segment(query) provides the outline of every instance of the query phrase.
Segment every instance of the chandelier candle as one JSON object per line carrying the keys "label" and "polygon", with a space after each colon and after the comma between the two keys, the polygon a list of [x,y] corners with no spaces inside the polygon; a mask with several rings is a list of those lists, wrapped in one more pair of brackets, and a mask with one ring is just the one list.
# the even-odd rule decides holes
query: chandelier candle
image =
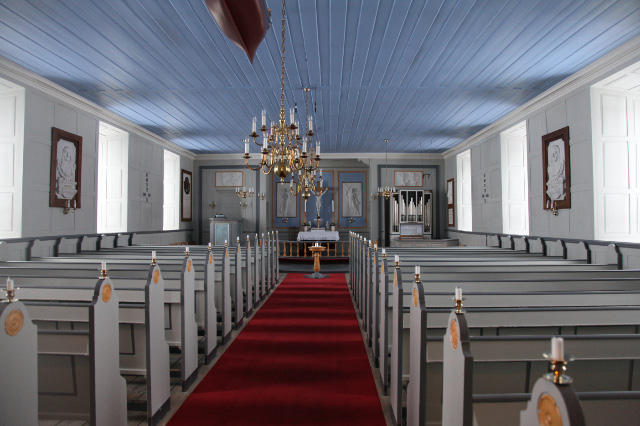
{"label": "chandelier candle", "polygon": [[565,361],[564,356],[564,343],[563,338],[559,337],[553,337],[551,340],[551,360],[558,362],[558,361],[563,362]]}

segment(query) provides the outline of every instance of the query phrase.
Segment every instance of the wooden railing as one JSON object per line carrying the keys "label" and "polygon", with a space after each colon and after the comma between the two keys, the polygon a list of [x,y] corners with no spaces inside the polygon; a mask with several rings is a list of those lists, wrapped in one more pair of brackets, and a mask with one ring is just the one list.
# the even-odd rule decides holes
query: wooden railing
{"label": "wooden railing", "polygon": [[[278,257],[312,257],[312,253],[308,248],[314,245],[316,241],[278,241]],[[336,258],[349,256],[349,241],[317,241],[321,245],[327,247],[327,250],[321,253],[321,257],[332,257]]]}

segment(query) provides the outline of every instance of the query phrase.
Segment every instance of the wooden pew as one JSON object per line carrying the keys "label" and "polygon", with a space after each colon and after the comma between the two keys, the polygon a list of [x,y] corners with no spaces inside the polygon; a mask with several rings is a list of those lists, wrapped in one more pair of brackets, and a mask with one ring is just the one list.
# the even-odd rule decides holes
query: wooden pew
{"label": "wooden pew", "polygon": [[[183,391],[189,388],[197,376],[198,362],[198,346],[197,327],[195,319],[195,300],[194,269],[192,260],[186,256],[183,260],[181,276],[176,280],[169,280],[163,279],[164,287],[162,294],[163,305],[162,312],[156,316],[162,320],[164,338],[170,346],[179,347],[182,353],[180,368],[180,375]],[[34,269],[34,273],[19,277],[24,292],[29,288],[39,289],[28,294],[30,298],[35,298],[41,295],[49,296],[45,291],[49,288],[49,294],[54,294],[59,288],[80,289],[85,287],[86,280],[91,277],[90,272],[84,271],[60,270],[53,274],[48,269]],[[144,278],[121,276],[118,281],[120,298],[128,303],[144,303],[144,291],[149,282],[148,272]],[[129,374],[141,374],[144,368],[140,358],[145,352],[138,352],[138,358],[134,357],[129,359],[132,364],[131,369],[123,369]],[[138,314],[130,318],[126,316],[122,318],[121,323],[126,324],[143,324]],[[169,309],[169,318],[164,315],[167,303],[174,308]],[[43,284],[43,276],[46,276],[46,284]]]}
{"label": "wooden pew", "polygon": [[[144,408],[150,423],[155,424],[170,408],[169,347],[165,339],[164,314],[165,295],[164,282],[160,268],[156,265],[151,265],[146,272],[146,283],[143,289],[118,289],[119,299],[120,345],[120,373],[125,374],[144,375],[146,379],[146,394],[147,400]],[[91,286],[77,283],[66,288],[64,280],[59,286],[59,280],[51,280],[52,275],[58,275],[49,270],[35,270],[31,272],[42,272],[42,276],[32,285],[32,280],[17,276],[23,287],[20,291],[20,297],[31,302],[54,301],[59,298],[61,287],[70,301],[87,299],[92,293]],[[43,317],[40,321],[41,328],[51,325],[57,325]],[[131,351],[122,347],[122,342],[131,343]],[[43,329],[41,333],[48,332]]]}
{"label": "wooden pew", "polygon": [[38,381],[37,328],[31,320],[28,310],[23,303],[18,301],[10,303],[0,303],[0,376],[1,380],[0,393],[0,413],[2,413],[2,423],[9,425],[36,425],[38,421]]}
{"label": "wooden pew", "polygon": [[[393,322],[394,331],[391,355],[391,373],[390,390],[393,412],[397,419],[402,419],[402,403],[403,375],[410,373],[407,395],[407,415],[415,425],[426,418],[429,423],[439,421],[437,409],[440,399],[437,385],[439,376],[437,363],[441,362],[442,346],[449,342],[438,337],[430,338],[433,334],[446,329],[449,323],[450,308],[433,306],[421,282],[413,282],[410,313],[406,314],[404,309],[393,308]],[[537,341],[536,339],[520,337],[533,334],[552,334],[559,330],[565,335],[592,330],[599,332],[604,327],[613,327],[612,333],[623,331],[630,327],[637,327],[640,322],[640,307],[637,303],[640,296],[637,292],[627,292],[628,302],[622,305],[609,304],[606,298],[593,294],[582,299],[588,306],[563,306],[567,300],[558,300],[559,305],[548,300],[547,306],[541,307],[534,292],[525,292],[519,295],[521,301],[517,307],[503,308],[501,302],[485,302],[484,306],[466,310],[467,322],[473,324],[480,332],[485,331],[483,339],[490,339],[486,332],[493,332],[495,340],[506,339],[503,335],[518,334],[510,343],[514,348]],[[637,359],[640,342],[637,335],[631,340],[616,336],[624,345],[623,356]],[[404,297],[402,293],[402,278],[398,276],[398,285],[394,287],[394,306],[401,306]],[[585,339],[589,348],[594,344],[594,336],[574,336],[574,340]],[[522,372],[519,377],[527,370],[517,365],[515,370]],[[480,303],[481,299],[470,296],[470,300]],[[501,366],[501,373],[513,371]],[[485,356],[500,357],[492,351]],[[405,331],[411,328],[410,339]],[[573,297],[582,297],[579,291]],[[492,386],[498,385],[494,378],[492,382]],[[529,353],[530,346],[526,346]]]}
{"label": "wooden pew", "polygon": [[[38,403],[31,407],[42,418],[68,418],[89,420],[93,425],[125,425],[127,420],[126,382],[120,375],[118,351],[118,322],[119,308],[118,295],[114,290],[114,285],[109,278],[100,278],[92,288],[81,294],[76,290],[59,289],[54,301],[25,302],[33,321],[56,321],[71,322],[86,325],[75,329],[38,330]],[[32,387],[33,375],[37,374],[32,365],[31,370],[18,371]],[[20,365],[21,361],[3,358],[3,362],[13,367]],[[25,362],[33,363],[29,355],[18,352],[12,355],[25,358]],[[33,333],[31,326],[27,325],[24,332]],[[3,392],[12,390],[7,386],[2,386]],[[23,406],[19,403],[9,411]],[[8,412],[3,410],[3,421]],[[67,358],[69,363],[62,362]],[[12,303],[7,305],[14,308]]]}
{"label": "wooden pew", "polygon": [[[590,424],[632,424],[640,414],[639,393],[624,389],[617,392],[574,392],[567,375],[559,374],[556,382],[554,374],[537,380],[530,393],[527,385],[523,386],[524,392],[495,394],[473,394],[473,380],[486,381],[491,379],[490,375],[474,374],[474,366],[479,365],[493,364],[498,368],[513,363],[536,363],[539,371],[546,365],[552,366],[540,356],[549,348],[550,336],[530,335],[483,337],[472,336],[464,313],[453,311],[449,317],[443,343],[442,357],[439,361],[443,363],[443,390],[442,423],[453,426],[466,425],[476,421],[473,407],[486,408],[478,411],[480,415],[480,424],[514,424],[520,417],[520,424],[537,424],[530,421],[531,415],[537,419],[539,406],[552,419],[560,417],[564,424],[583,425],[587,419]],[[578,370],[577,385],[587,390],[590,382],[597,381],[602,373],[609,375],[615,374],[615,364],[623,360],[637,360],[640,355],[640,335],[597,334],[593,335],[570,335],[563,338],[577,361],[569,363],[569,371],[586,359],[594,375]],[[424,406],[420,411],[412,410],[408,412],[408,425],[424,424]],[[550,395],[545,399],[553,398],[558,410],[549,411],[546,404],[538,404],[544,393]],[[421,401],[416,401],[417,390],[410,382],[408,393],[413,395],[408,406],[416,407]],[[606,417],[594,415],[595,410],[601,411],[603,400],[607,401]],[[496,407],[500,407],[501,419],[486,415],[488,411],[495,411]],[[529,401],[527,408],[518,414],[517,409],[525,399]],[[553,369],[561,373],[561,364],[553,364]],[[528,383],[535,373],[529,373],[525,379]],[[599,401],[594,411],[594,401]]]}

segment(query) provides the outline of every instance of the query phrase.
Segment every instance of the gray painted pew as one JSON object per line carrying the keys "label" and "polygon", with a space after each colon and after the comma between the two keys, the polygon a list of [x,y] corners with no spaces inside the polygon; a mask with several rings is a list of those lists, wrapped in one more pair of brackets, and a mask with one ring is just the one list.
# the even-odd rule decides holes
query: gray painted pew
{"label": "gray painted pew", "polygon": [[[475,422],[474,407],[479,415],[479,424],[515,424],[519,416],[521,425],[537,424],[539,407],[551,419],[560,417],[564,424],[576,425],[591,424],[632,424],[640,415],[639,393],[624,389],[617,392],[592,391],[575,393],[569,384],[557,384],[545,379],[538,379],[530,393],[527,385],[517,393],[473,394],[473,381],[487,381],[491,376],[474,374],[475,367],[489,364],[505,370],[511,370],[508,364],[526,362],[529,366],[536,361],[539,368],[528,368],[528,373],[532,370],[542,370],[549,362],[541,360],[543,352],[548,352],[550,336],[511,336],[481,337],[471,336],[465,315],[454,311],[450,315],[443,343],[442,357],[438,361],[443,362],[443,388],[442,423],[453,426],[467,425]],[[576,383],[579,388],[589,389],[590,382],[596,382],[602,374],[609,376],[616,375],[616,365],[622,360],[631,360],[631,366],[640,356],[640,335],[599,334],[564,336],[566,344],[577,361],[568,363],[570,372],[583,360],[599,360],[598,364],[588,363],[593,374],[577,369]],[[412,376],[408,391],[408,425],[422,425],[425,421],[425,412],[418,391],[420,380],[413,382]],[[426,307],[420,306],[412,308],[412,321],[419,321],[420,317],[418,311]],[[529,400],[526,410],[517,413],[522,400]],[[487,414],[500,406],[500,418]],[[544,404],[538,404],[544,393],[548,395]],[[528,383],[532,379],[530,372],[525,379]],[[556,410],[550,402],[552,396]],[[606,411],[604,417],[597,412]],[[431,352],[426,357],[433,357]]]}
{"label": "gray painted pew", "polygon": [[11,303],[0,303],[0,366],[0,376],[1,380],[0,393],[0,413],[2,413],[2,424],[11,425],[36,425],[38,421],[38,377],[37,328],[31,320],[28,309],[19,300]]}
{"label": "gray painted pew", "polygon": [[[415,415],[411,419],[423,418],[426,408],[429,423],[439,421],[435,407],[440,403],[439,392],[433,388],[438,372],[436,367],[428,367],[441,360],[442,348],[442,338],[428,339],[435,332],[446,329],[450,308],[443,307],[429,308],[428,297],[421,282],[413,284],[411,314],[405,315],[406,309],[394,308],[403,304],[402,279],[394,289],[393,331],[390,368],[391,372],[390,387],[392,410],[397,419],[402,419],[403,380],[406,380],[408,369],[410,374],[407,398],[407,413],[417,409],[415,404],[421,404],[420,412],[422,416]],[[567,307],[550,304],[544,307],[536,307],[536,294],[525,293],[520,295],[524,301],[516,308],[489,307],[473,308],[466,313],[467,321],[476,328],[502,335],[517,334],[521,335],[546,333],[551,335],[558,330],[567,333],[585,332],[590,329],[599,330],[603,327],[617,326],[621,331],[630,324],[634,327],[640,324],[640,306],[626,306],[608,305],[605,298],[598,302],[593,294],[592,306]],[[624,355],[630,358],[637,358],[638,342],[637,338]],[[503,367],[501,371],[506,374],[509,370]],[[412,326],[409,338],[408,328]],[[430,378],[427,383],[427,370]],[[514,338],[514,342],[521,342]]]}
{"label": "gray painted pew", "polygon": [[[197,328],[195,317],[195,303],[194,268],[191,258],[183,258],[182,272],[179,281],[164,281],[163,303],[176,307],[168,310],[170,316],[166,317],[164,307],[162,317],[163,331],[166,341],[172,346],[180,347],[182,354],[180,370],[183,392],[191,385],[197,376],[198,362],[198,351]],[[27,296],[34,298],[48,290],[53,294],[60,289],[76,289],[79,295],[89,275],[84,278],[67,276],[69,271],[60,271],[55,275],[46,270],[35,270],[48,275],[44,281],[42,275],[20,276],[21,292],[25,293],[33,289]],[[123,278],[118,280],[118,291],[120,295],[120,299],[129,303],[144,303],[144,291],[149,282],[148,278]],[[127,313],[120,322],[124,324],[141,324],[140,315]],[[142,367],[131,358],[131,362],[138,366],[131,370],[123,369],[130,374],[141,374]]]}
{"label": "gray painted pew", "polygon": [[[78,298],[77,291],[60,289],[54,301],[26,302],[32,321],[42,320],[81,323],[86,325],[75,329],[38,330],[38,369],[20,371],[29,383],[38,370],[38,403],[31,408],[42,418],[67,418],[88,420],[95,425],[126,425],[127,417],[126,381],[120,375],[118,351],[119,346],[118,337],[118,297],[110,278],[100,279],[82,298]],[[29,355],[17,353],[18,357],[25,357],[29,363]],[[8,362],[12,368],[20,364]],[[10,391],[10,387],[1,386]],[[23,406],[19,404],[11,409]],[[3,410],[3,419],[7,412]]]}
{"label": "gray painted pew", "polygon": [[[144,272],[145,278],[144,294],[138,294],[133,290],[119,289],[120,303],[120,370],[122,374],[134,374],[147,376],[146,386],[147,402],[146,406],[147,416],[151,423],[155,423],[168,411],[170,387],[169,376],[169,347],[165,338],[165,308],[164,279],[158,266],[147,266]],[[53,274],[60,278],[61,272],[76,272],[75,276],[88,275],[83,271],[56,271],[52,274],[51,270],[30,270],[31,278],[38,272],[42,272],[42,276],[36,285],[27,285],[31,281],[20,276],[16,269],[10,268],[11,274],[23,287],[20,291],[21,300],[39,301],[56,300],[59,296],[61,289],[48,287],[47,281]],[[72,294],[70,289],[65,289],[67,299],[80,300],[86,299],[92,291],[90,286],[73,286],[80,291]]]}

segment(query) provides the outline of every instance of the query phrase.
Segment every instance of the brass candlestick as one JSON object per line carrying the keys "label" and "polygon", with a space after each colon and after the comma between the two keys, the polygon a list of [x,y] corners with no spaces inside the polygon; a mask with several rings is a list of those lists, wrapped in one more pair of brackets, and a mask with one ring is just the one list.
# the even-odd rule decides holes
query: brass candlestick
{"label": "brass candlestick", "polygon": [[572,383],[573,379],[569,376],[565,374],[567,367],[568,362],[574,359],[572,356],[565,354],[565,360],[555,360],[551,359],[551,354],[547,352],[542,354],[544,358],[549,360],[549,364],[548,371],[550,371],[543,376],[546,380],[548,380],[555,384],[560,385],[567,385]]}
{"label": "brass candlestick", "polygon": [[108,269],[102,269],[101,267],[100,274],[100,279],[104,279],[108,277],[107,276]]}
{"label": "brass candlestick", "polygon": [[463,301],[463,299],[458,299],[454,298],[456,313],[462,313]]}
{"label": "brass candlestick", "polygon": [[18,288],[19,290],[19,287],[9,290],[7,289],[4,290],[6,298],[7,299],[2,302],[6,303],[9,303],[14,302],[20,300],[16,298],[15,297],[15,293]]}
{"label": "brass candlestick", "polygon": [[190,252],[187,248],[185,251],[185,257],[189,257],[190,256]]}
{"label": "brass candlestick", "polygon": [[154,266],[156,266],[157,262],[157,260],[154,256],[152,259],[152,263],[150,263]]}
{"label": "brass candlestick", "polygon": [[420,282],[420,274],[418,273],[416,274],[415,275],[415,280],[416,284],[418,282]]}

